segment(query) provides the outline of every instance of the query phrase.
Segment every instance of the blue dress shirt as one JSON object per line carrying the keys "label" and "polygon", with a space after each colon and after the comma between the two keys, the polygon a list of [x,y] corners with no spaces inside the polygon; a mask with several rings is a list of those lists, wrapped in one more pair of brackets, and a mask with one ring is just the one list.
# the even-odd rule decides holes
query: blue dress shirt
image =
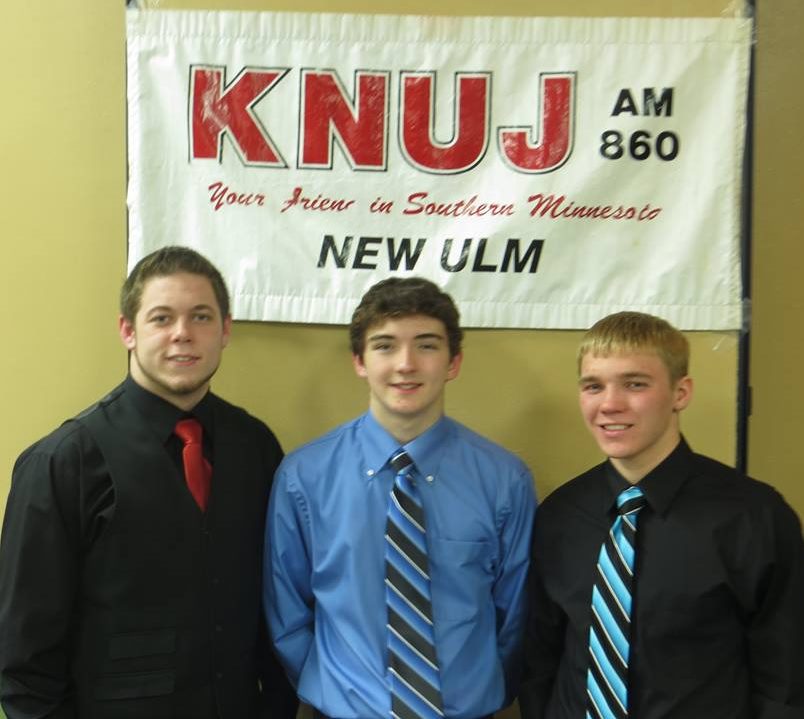
{"label": "blue dress shirt", "polygon": [[[264,583],[264,603],[276,649],[301,699],[331,718],[364,719],[389,716],[390,708],[384,570],[386,512],[394,474],[388,461],[399,445],[369,412],[296,450],[283,460],[275,479],[267,520]],[[531,474],[523,462],[506,450],[444,416],[435,425],[405,446],[416,466],[417,484],[426,515],[436,646],[440,668],[445,715],[451,719],[473,719],[490,714],[511,702],[517,689],[526,610],[525,591],[531,528],[536,503]]]}

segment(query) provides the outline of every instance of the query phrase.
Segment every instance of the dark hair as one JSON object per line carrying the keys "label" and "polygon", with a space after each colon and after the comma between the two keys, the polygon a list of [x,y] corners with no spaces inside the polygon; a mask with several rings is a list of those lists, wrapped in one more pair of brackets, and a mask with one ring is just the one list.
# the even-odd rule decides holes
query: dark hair
{"label": "dark hair", "polygon": [[127,321],[134,322],[136,315],[140,308],[143,290],[147,281],[154,277],[162,277],[182,273],[201,275],[209,280],[217,300],[222,319],[228,317],[230,313],[229,295],[223,278],[217,268],[204,256],[192,249],[180,246],[167,246],[148,254],[137,262],[122,287],[120,297],[120,312]]}
{"label": "dark hair", "polygon": [[452,298],[434,283],[424,278],[414,277],[401,278],[392,277],[374,284],[364,295],[353,314],[349,329],[351,347],[352,353],[362,358],[364,352],[366,331],[387,319],[421,315],[437,319],[443,322],[447,334],[450,356],[454,357],[460,353],[463,332],[459,325],[459,312]]}
{"label": "dark hair", "polygon": [[689,357],[690,353],[688,340],[681,332],[663,319],[642,312],[624,311],[607,316],[595,323],[582,338],[577,357],[579,375],[583,358],[587,355],[604,357],[646,352],[653,352],[660,358],[668,370],[671,382],[675,382],[688,374]]}

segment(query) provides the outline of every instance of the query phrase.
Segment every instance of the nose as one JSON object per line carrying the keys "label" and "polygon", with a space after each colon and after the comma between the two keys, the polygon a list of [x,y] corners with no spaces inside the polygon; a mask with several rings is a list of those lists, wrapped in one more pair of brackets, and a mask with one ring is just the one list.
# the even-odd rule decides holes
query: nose
{"label": "nose", "polygon": [[172,341],[177,342],[187,342],[190,338],[190,322],[188,318],[180,317],[176,319],[176,320],[173,326]]}
{"label": "nose", "polygon": [[401,346],[397,354],[397,371],[405,373],[413,371],[415,368],[415,357],[413,348],[405,346]]}
{"label": "nose", "polygon": [[622,391],[617,387],[606,387],[604,390],[600,399],[600,411],[606,413],[615,413],[624,410],[624,397]]}

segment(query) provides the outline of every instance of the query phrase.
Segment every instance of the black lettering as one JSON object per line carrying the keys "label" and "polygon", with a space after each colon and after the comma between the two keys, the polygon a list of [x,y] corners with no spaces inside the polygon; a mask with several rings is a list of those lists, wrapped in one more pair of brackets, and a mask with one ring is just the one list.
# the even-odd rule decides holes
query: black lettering
{"label": "black lettering", "polygon": [[322,268],[326,266],[327,257],[330,253],[334,260],[336,267],[343,269],[349,257],[353,236],[345,236],[343,248],[339,251],[332,235],[325,235],[322,245],[317,267]]}
{"label": "black lettering", "polygon": [[382,238],[378,237],[369,237],[361,236],[359,240],[357,249],[353,265],[353,269],[376,269],[376,262],[369,264],[363,261],[365,257],[376,257],[379,250],[369,245],[378,245],[382,242]]}
{"label": "black lettering", "polygon": [[441,266],[445,271],[452,272],[458,272],[464,269],[466,265],[471,245],[471,238],[465,239],[458,262],[454,264],[449,264],[449,257],[453,242],[452,238],[445,239],[441,257]]}
{"label": "black lettering", "polygon": [[520,240],[517,238],[509,238],[506,245],[500,270],[502,272],[507,272],[512,259],[513,261],[514,272],[520,273],[524,271],[530,258],[530,266],[529,273],[535,273],[537,270],[544,242],[544,239],[533,239],[530,243],[523,257],[520,258]]}

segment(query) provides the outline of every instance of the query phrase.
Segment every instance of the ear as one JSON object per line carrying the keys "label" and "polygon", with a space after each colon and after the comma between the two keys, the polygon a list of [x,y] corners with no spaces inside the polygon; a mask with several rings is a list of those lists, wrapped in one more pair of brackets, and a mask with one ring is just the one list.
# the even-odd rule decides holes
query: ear
{"label": "ear", "polygon": [[692,378],[688,376],[685,376],[677,381],[674,391],[675,397],[673,408],[674,412],[679,412],[685,409],[691,401],[693,393],[693,383]]}
{"label": "ear", "polygon": [[136,347],[136,334],[134,325],[130,322],[122,315],[120,314],[118,322],[119,335],[124,346],[130,351]]}
{"label": "ear", "polygon": [[223,325],[222,342],[221,346],[225,348],[228,344],[231,336],[232,322],[232,318],[229,314],[223,321]]}
{"label": "ear", "polygon": [[364,378],[367,377],[367,371],[362,357],[356,354],[352,354],[352,360],[353,366],[357,376]]}
{"label": "ear", "polygon": [[462,363],[463,356],[462,352],[458,352],[450,361],[447,372],[447,381],[453,380],[458,376]]}

